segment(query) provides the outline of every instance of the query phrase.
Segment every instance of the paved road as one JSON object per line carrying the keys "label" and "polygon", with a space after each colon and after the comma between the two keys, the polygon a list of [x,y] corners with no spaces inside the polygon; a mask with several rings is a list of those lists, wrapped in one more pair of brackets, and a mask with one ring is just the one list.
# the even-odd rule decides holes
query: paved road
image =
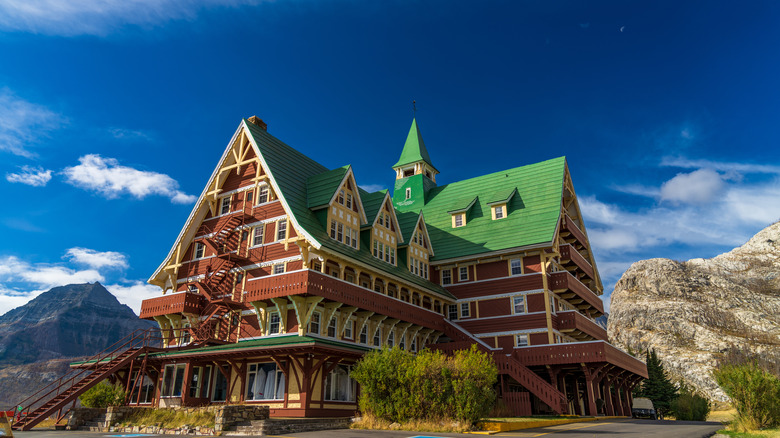
{"label": "paved road", "polygon": [[[490,436],[524,438],[533,437],[556,438],[590,438],[599,436],[639,438],[651,437],[666,438],[692,438],[709,437],[724,426],[718,422],[689,422],[618,419],[592,422],[576,423],[510,432],[499,433]],[[349,430],[336,430],[298,433],[279,436],[287,438],[408,438],[418,437],[453,438],[459,437],[474,438],[481,435],[468,434],[428,433],[401,431],[383,431]],[[15,438],[91,438],[120,437],[124,434],[74,431],[31,431],[14,433]],[[159,437],[172,437],[172,435],[156,435]],[[143,435],[143,437],[154,437],[155,435]]]}

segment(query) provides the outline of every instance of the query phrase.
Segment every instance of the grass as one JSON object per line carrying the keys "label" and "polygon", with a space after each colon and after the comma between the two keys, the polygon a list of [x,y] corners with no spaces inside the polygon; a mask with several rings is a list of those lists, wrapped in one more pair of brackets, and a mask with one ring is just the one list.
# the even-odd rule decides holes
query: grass
{"label": "grass", "polygon": [[729,423],[735,419],[737,413],[736,409],[730,408],[725,409],[717,410],[712,410],[707,417],[707,421],[714,421],[724,423],[724,424]]}
{"label": "grass", "polygon": [[731,437],[738,438],[780,438],[780,428],[772,428],[758,431],[744,432],[740,432],[724,429],[717,432]]}
{"label": "grass", "polygon": [[140,409],[127,416],[120,421],[120,426],[159,426],[168,429],[172,429],[179,428],[186,425],[192,427],[214,427],[215,423],[215,413],[200,412],[188,414],[183,411],[179,411],[164,409]]}
{"label": "grass", "polygon": [[350,428],[355,429],[390,430],[400,430],[426,432],[453,433],[463,433],[471,430],[471,425],[449,420],[442,420],[438,421],[428,420],[414,420],[402,423],[395,423],[368,415],[364,415],[359,420],[352,423]]}
{"label": "grass", "polygon": [[543,416],[521,417],[497,417],[485,418],[479,421],[487,422],[485,421],[496,422],[525,422],[545,420],[549,420],[568,419],[573,417],[571,416],[564,416],[553,415],[549,416]]}

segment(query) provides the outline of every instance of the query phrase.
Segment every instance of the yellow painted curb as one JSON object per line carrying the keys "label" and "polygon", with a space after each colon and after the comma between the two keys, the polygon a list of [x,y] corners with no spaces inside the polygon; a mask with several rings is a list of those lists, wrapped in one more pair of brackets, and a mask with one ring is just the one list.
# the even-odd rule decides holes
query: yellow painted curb
{"label": "yellow painted curb", "polygon": [[499,432],[506,432],[516,430],[528,429],[546,427],[565,424],[596,421],[621,418],[626,418],[628,417],[611,416],[609,417],[596,417],[547,420],[516,422],[478,422],[476,426],[486,431]]}

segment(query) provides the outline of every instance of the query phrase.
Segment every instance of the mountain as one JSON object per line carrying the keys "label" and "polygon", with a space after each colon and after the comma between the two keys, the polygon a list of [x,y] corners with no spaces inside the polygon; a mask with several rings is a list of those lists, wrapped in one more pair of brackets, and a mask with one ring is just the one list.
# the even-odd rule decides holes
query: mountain
{"label": "mountain", "polygon": [[139,319],[129,307],[118,302],[116,298],[98,282],[91,284],[76,284],[54,288],[40,295],[25,305],[12,310],[0,316],[0,368],[12,365],[20,365],[45,360],[91,355],[99,352],[135,330],[153,328],[155,324]]}
{"label": "mountain", "polygon": [[755,357],[767,364],[780,364],[780,221],[761,231],[742,246],[711,259],[694,259],[682,262],[665,259],[653,259],[636,262],[623,275],[617,284],[611,298],[610,315],[608,319],[608,334],[611,341],[620,347],[642,353],[648,349],[654,349],[673,378],[683,380],[716,401],[726,401],[727,397],[714,381],[711,372],[718,362],[736,354],[746,357]]}

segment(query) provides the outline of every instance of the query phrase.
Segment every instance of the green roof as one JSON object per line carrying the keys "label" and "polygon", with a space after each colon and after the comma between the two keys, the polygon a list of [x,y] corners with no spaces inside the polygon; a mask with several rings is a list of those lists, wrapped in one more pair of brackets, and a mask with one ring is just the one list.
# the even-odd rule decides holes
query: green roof
{"label": "green roof", "polygon": [[349,170],[350,166],[348,165],[343,167],[317,174],[307,179],[307,204],[308,208],[315,208],[327,206]]}
{"label": "green roof", "polygon": [[[380,271],[394,276],[412,284],[452,299],[454,296],[441,286],[424,279],[411,273],[406,266],[395,266],[378,259],[371,254],[368,241],[361,238],[360,249],[355,249],[330,238],[323,224],[309,207],[307,192],[309,179],[322,173],[331,171],[298,151],[282,142],[264,130],[249,122],[245,122],[268,168],[267,171],[279,187],[280,193],[289,207],[289,212],[310,237],[326,249],[353,259]],[[366,191],[360,191],[361,203],[363,195]]]}
{"label": "green roof", "polygon": [[[417,223],[419,218],[420,214],[419,212],[403,212],[397,211],[396,214],[401,232],[404,237],[405,235],[405,242],[403,242],[403,246],[408,245],[411,241]],[[399,246],[402,246],[401,242],[399,242]]]}
{"label": "green roof", "polygon": [[[562,192],[566,163],[565,156],[551,160],[494,173],[430,189],[426,195],[426,202],[422,209],[431,241],[436,252],[433,261],[470,256],[477,254],[552,242],[561,212]],[[492,221],[491,208],[484,200],[496,200],[514,188],[518,190],[508,203],[506,218]],[[463,200],[474,200],[478,201],[472,206],[465,227],[452,228],[450,211],[457,207],[465,207]],[[396,205],[402,212],[405,206]]]}
{"label": "green roof", "polygon": [[511,197],[516,193],[516,187],[507,188],[498,191],[484,198],[488,205],[504,203],[508,202]]}
{"label": "green roof", "polygon": [[451,214],[454,213],[464,212],[470,209],[476,202],[478,198],[477,196],[469,196],[453,201],[450,207],[447,212]]}
{"label": "green roof", "polygon": [[393,167],[394,168],[422,161],[428,164],[438,172],[433,165],[430,158],[421,135],[415,118],[413,121],[410,129],[399,160]]}
{"label": "green roof", "polygon": [[371,226],[376,218],[384,200],[388,193],[387,190],[383,190],[371,193],[366,192],[361,189],[360,195],[363,206],[363,208],[367,218],[367,226]]}

